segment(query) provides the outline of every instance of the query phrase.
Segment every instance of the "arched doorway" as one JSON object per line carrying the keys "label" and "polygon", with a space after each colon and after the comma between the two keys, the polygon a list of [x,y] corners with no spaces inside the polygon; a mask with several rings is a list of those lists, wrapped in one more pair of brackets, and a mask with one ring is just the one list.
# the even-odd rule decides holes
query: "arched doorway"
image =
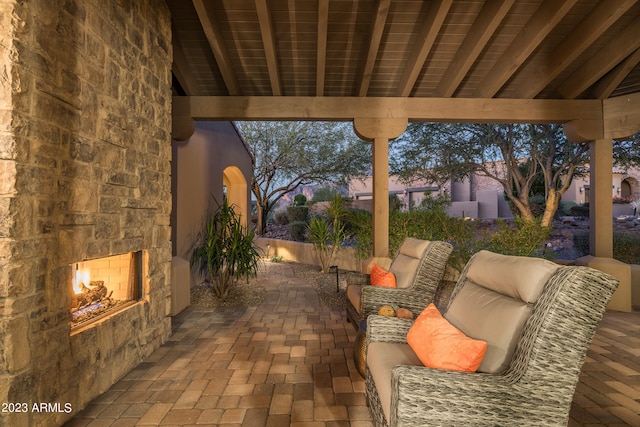
{"label": "arched doorway", "polygon": [[235,166],[229,166],[223,170],[223,185],[226,191],[224,193],[227,201],[230,206],[234,206],[236,210],[241,216],[242,223],[245,227],[248,226],[249,213],[248,208],[247,182],[243,174],[239,168]]}

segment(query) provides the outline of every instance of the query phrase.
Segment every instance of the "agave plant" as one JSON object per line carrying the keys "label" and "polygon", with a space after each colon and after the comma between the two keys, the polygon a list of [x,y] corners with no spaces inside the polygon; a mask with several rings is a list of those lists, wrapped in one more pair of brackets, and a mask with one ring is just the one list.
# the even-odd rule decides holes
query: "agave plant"
{"label": "agave plant", "polygon": [[253,244],[254,232],[242,225],[239,214],[225,201],[218,206],[206,221],[193,249],[191,257],[191,267],[206,277],[212,285],[215,296],[222,300],[227,298],[233,285],[242,278],[256,276],[261,255],[258,248]]}

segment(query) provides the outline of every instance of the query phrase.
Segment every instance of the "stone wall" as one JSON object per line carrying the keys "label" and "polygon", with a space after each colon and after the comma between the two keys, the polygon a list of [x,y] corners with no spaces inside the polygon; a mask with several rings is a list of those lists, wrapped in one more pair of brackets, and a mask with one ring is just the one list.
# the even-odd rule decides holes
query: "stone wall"
{"label": "stone wall", "polygon": [[[0,413],[0,425],[57,425],[65,421],[134,367],[167,339],[171,329],[168,314],[171,249],[169,220],[171,207],[170,146],[171,112],[171,17],[163,0],[40,0],[28,1],[0,0],[0,307],[0,402],[25,403],[29,410],[21,413]],[[142,300],[131,308],[105,320],[86,331],[70,335],[71,262],[140,250],[145,250],[146,266]],[[53,404],[43,413],[33,412],[33,404]]]}

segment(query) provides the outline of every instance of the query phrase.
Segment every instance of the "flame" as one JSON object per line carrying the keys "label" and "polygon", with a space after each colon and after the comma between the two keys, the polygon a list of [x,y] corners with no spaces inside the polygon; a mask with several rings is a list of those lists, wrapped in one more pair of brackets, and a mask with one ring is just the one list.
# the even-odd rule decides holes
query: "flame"
{"label": "flame", "polygon": [[89,269],[79,269],[78,264],[76,264],[75,274],[72,281],[73,289],[76,295],[82,293],[82,285],[88,286],[90,282],[90,273]]}

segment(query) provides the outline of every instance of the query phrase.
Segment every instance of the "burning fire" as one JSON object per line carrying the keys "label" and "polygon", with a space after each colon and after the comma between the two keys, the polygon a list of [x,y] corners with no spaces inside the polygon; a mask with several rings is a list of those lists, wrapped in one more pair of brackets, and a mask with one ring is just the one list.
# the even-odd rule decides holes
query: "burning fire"
{"label": "burning fire", "polygon": [[72,281],[73,289],[75,294],[77,295],[82,293],[83,286],[88,286],[90,283],[90,273],[89,269],[79,269],[77,263],[75,273]]}

